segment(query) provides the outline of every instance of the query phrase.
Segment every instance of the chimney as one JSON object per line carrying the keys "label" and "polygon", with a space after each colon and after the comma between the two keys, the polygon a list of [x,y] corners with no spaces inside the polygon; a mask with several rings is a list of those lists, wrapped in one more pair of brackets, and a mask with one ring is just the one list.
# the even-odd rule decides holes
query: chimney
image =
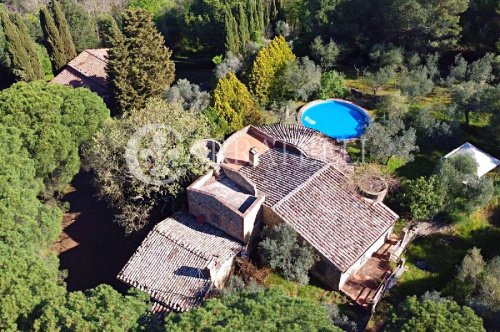
{"label": "chimney", "polygon": [[249,162],[252,167],[257,167],[259,164],[259,159],[260,155],[256,148],[254,147],[252,147],[249,151]]}

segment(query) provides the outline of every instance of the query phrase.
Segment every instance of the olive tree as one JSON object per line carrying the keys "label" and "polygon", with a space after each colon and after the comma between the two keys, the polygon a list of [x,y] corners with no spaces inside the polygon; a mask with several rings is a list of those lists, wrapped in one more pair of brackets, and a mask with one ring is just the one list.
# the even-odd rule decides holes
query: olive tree
{"label": "olive tree", "polygon": [[388,118],[380,122],[372,122],[362,137],[365,141],[366,150],[374,160],[387,164],[391,157],[397,157],[407,161],[413,160],[413,152],[418,151],[418,147],[416,144],[416,132],[414,128],[406,128],[402,118],[395,116],[389,116]]}
{"label": "olive tree", "polygon": [[299,244],[297,233],[289,226],[285,224],[281,224],[274,227],[264,229],[264,238],[259,245],[259,251],[265,263],[284,277],[290,280],[294,280],[306,285],[309,279],[308,272],[315,262],[316,258],[313,250],[308,244]]}
{"label": "olive tree", "polygon": [[179,103],[170,104],[160,99],[153,99],[142,109],[132,111],[122,118],[114,119],[108,122],[105,127],[96,134],[86,151],[86,167],[94,170],[100,195],[119,211],[117,221],[128,232],[139,230],[149,221],[148,217],[153,208],[166,205],[168,197],[176,197],[190,180],[192,175],[201,173],[204,169],[204,162],[191,153],[190,148],[197,138],[207,137],[205,118],[192,110],[183,110]]}
{"label": "olive tree", "polygon": [[173,102],[177,102],[181,103],[184,109],[192,110],[197,112],[201,112],[205,110],[210,104],[210,95],[207,91],[202,91],[198,85],[191,83],[186,79],[180,79],[172,87],[167,90],[166,95],[166,100],[171,103]]}
{"label": "olive tree", "polygon": [[485,177],[477,178],[477,165],[474,159],[468,155],[456,155],[442,160],[436,172],[442,187],[442,194],[446,195],[445,206],[448,210],[452,210],[456,209],[470,213],[480,206],[487,203],[492,198],[494,191],[494,185],[491,179]]}

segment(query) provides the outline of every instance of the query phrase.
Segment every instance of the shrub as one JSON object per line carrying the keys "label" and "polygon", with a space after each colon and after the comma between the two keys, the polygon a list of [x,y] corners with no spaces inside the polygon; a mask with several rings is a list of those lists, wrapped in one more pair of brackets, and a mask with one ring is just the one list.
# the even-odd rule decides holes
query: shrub
{"label": "shrub", "polygon": [[259,250],[264,261],[267,265],[287,279],[297,281],[303,284],[307,284],[309,279],[308,272],[315,262],[316,258],[313,250],[308,244],[299,244],[296,232],[289,226],[285,224],[281,224],[274,227],[265,229],[264,234],[264,240],[259,245]]}
{"label": "shrub", "polygon": [[419,299],[415,296],[409,296],[392,314],[385,331],[459,331],[466,327],[468,331],[485,331],[482,319],[476,315],[471,308],[464,306],[460,306],[452,300],[440,298],[441,299],[423,298]]}
{"label": "shrub", "polygon": [[443,205],[443,196],[436,176],[432,176],[427,179],[421,176],[417,179],[409,182],[406,187],[406,193],[405,193],[409,208],[414,218],[419,219],[424,219],[431,218],[437,214]]}
{"label": "shrub", "polygon": [[321,79],[321,84],[319,90],[317,94],[318,98],[322,99],[333,98],[343,98],[347,91],[343,75],[335,71],[329,71],[322,74]]}

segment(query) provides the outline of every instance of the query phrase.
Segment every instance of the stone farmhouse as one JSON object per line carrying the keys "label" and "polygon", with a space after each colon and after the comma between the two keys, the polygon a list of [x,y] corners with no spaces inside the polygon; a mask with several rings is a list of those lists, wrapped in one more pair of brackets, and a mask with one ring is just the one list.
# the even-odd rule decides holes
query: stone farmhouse
{"label": "stone farmhouse", "polygon": [[300,125],[272,125],[261,127],[248,126],[229,137],[222,146],[212,145],[212,169],[192,183],[187,190],[189,211],[177,213],[156,225],[118,275],[118,279],[147,293],[167,310],[186,311],[201,304],[210,289],[223,287],[225,280],[229,277],[234,260],[243,251],[253,250],[263,225],[288,224],[296,231],[301,239],[313,247],[319,259],[310,272],[331,289],[342,291],[361,304],[360,297],[369,302],[376,295],[377,285],[366,290],[369,280],[359,274],[367,268],[381,280],[387,276],[388,268],[380,258],[393,243],[391,238],[392,230],[398,216],[379,200],[362,197],[352,184],[353,167],[345,150],[332,139]]}

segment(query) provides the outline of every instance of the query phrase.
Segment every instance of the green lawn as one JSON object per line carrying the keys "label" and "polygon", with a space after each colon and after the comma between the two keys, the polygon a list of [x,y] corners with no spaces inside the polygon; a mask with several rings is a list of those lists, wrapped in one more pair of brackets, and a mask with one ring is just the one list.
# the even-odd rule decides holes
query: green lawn
{"label": "green lawn", "polygon": [[[461,262],[467,251],[473,247],[479,247],[485,259],[489,259],[500,254],[500,229],[496,223],[500,208],[499,204],[500,195],[497,195],[488,205],[479,209],[470,216],[463,214],[454,216],[453,230],[448,234],[435,234],[415,240],[408,248],[405,254],[407,269],[394,289],[389,292],[388,299],[395,303],[410,294],[420,295],[426,291],[443,289],[456,275],[456,268]],[[434,269],[430,272],[418,269],[415,264],[419,260],[425,262]]]}
{"label": "green lawn", "polygon": [[303,285],[296,282],[287,280],[272,271],[265,282],[265,287],[277,288],[282,289],[288,296],[303,298],[319,302],[320,304],[327,305],[337,305],[341,313],[348,316],[352,320],[356,322],[360,326],[364,326],[369,317],[367,316],[367,312],[356,305],[346,296],[342,293],[337,291],[328,290],[323,287],[320,282],[311,277],[309,285]]}
{"label": "green lawn", "polygon": [[345,304],[350,300],[344,295],[339,292],[326,290],[318,285],[314,285],[314,281],[313,279],[309,285],[303,285],[297,282],[287,280],[272,271],[266,281],[265,285],[268,287],[278,288],[282,290],[290,296],[310,299],[323,304]]}

